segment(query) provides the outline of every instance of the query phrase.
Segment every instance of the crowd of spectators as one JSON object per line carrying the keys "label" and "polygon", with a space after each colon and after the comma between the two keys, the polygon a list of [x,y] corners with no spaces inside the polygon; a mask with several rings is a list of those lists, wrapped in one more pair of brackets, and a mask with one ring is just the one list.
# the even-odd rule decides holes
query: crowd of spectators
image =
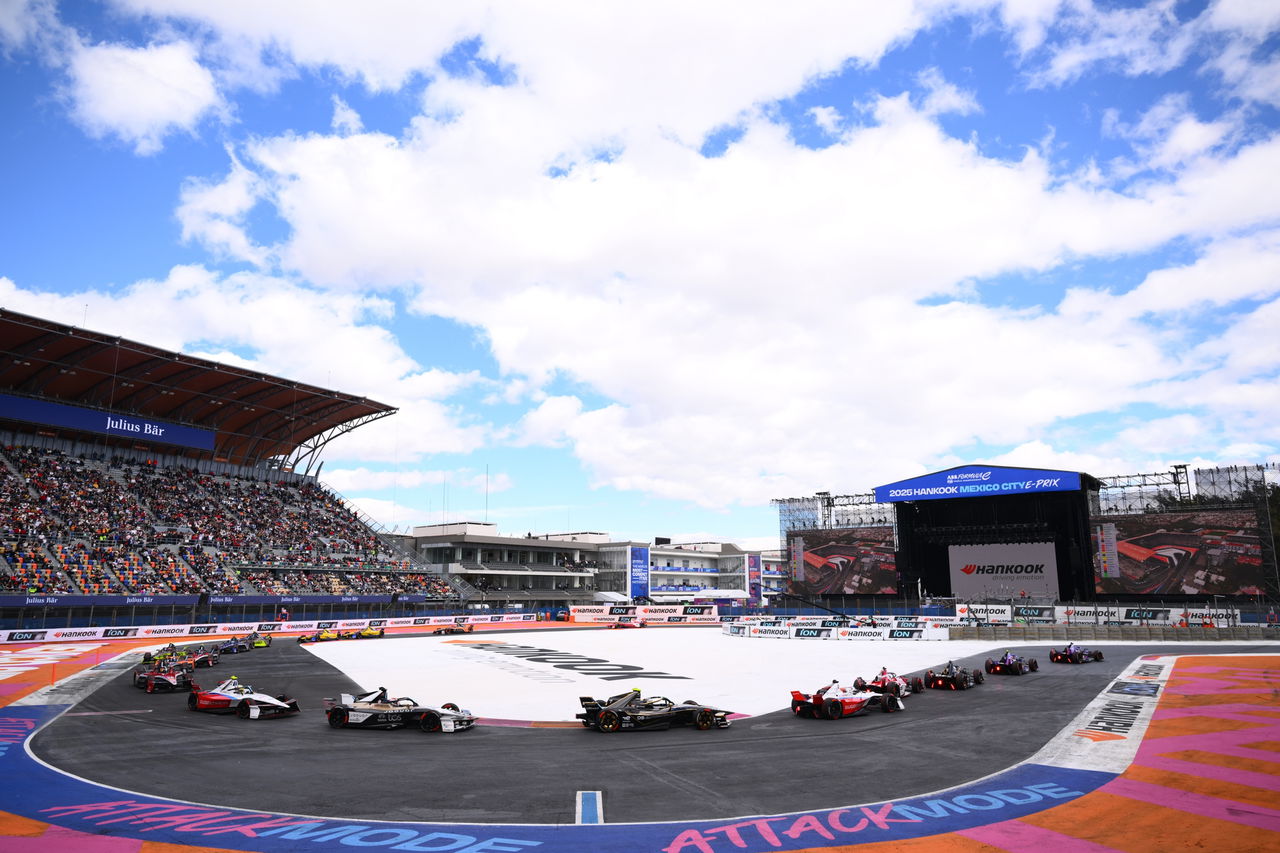
{"label": "crowd of spectators", "polygon": [[313,482],[264,481],[247,477],[217,476],[191,469],[171,468],[120,458],[74,458],[55,450],[7,446],[0,457],[0,542],[6,543],[0,589],[42,593],[317,594],[335,595],[417,592],[447,599],[454,593],[440,576],[407,572],[409,561],[383,557],[378,536],[333,495]]}

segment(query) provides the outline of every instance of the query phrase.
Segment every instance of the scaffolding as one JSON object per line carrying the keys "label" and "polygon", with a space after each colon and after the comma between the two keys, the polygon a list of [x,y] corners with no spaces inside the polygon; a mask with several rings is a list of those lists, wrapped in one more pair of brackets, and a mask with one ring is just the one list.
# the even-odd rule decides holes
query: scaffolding
{"label": "scaffolding", "polygon": [[833,496],[828,492],[818,492],[815,496],[806,498],[775,499],[771,502],[778,507],[780,524],[780,540],[784,551],[790,534],[795,531],[877,527],[894,527],[896,540],[896,516],[893,504],[877,502],[873,493]]}

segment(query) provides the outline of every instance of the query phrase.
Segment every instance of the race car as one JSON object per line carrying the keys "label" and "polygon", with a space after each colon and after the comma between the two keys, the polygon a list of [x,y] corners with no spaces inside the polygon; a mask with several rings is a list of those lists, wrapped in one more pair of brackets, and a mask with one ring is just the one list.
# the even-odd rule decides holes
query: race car
{"label": "race car", "polygon": [[646,628],[647,626],[646,621],[639,619],[634,620],[624,617],[618,621],[610,624],[610,629]]}
{"label": "race car", "polygon": [[894,712],[904,710],[905,706],[897,695],[887,693],[845,688],[834,679],[829,685],[825,685],[810,695],[792,690],[791,710],[796,716],[823,719],[836,719],[863,714],[876,709],[885,712]]}
{"label": "race car", "polygon": [[300,636],[296,639],[299,644],[317,642],[321,642],[341,639],[342,637],[339,632],[333,629],[324,629],[309,635]]}
{"label": "race car", "polygon": [[154,661],[158,662],[160,661],[173,660],[179,656],[180,651],[174,643],[169,644],[153,652],[144,652],[143,657],[143,662],[146,663]]}
{"label": "race car", "polygon": [[252,647],[247,638],[240,638],[234,636],[215,647],[217,652],[222,655],[229,654],[236,654],[250,651]]}
{"label": "race car", "polygon": [[585,727],[608,733],[626,729],[666,729],[675,726],[691,725],[700,730],[729,727],[728,712],[710,707],[690,700],[678,704],[665,697],[642,697],[638,689],[601,700],[590,697],[579,697],[584,711],[575,715]]}
{"label": "race car", "polygon": [[888,671],[884,667],[876,677],[869,681],[857,677],[854,682],[855,691],[868,691],[902,697],[915,693],[921,693],[925,689],[923,680],[919,677],[909,679]]}
{"label": "race car", "polygon": [[415,725],[425,732],[457,732],[473,728],[477,717],[469,711],[461,710],[455,703],[446,703],[437,708],[420,705],[417,701],[407,697],[391,698],[382,686],[376,690],[357,696],[342,694],[340,700],[324,699],[329,726],[336,728],[348,727],[359,728],[397,728]]}
{"label": "race car", "polygon": [[218,713],[235,712],[241,719],[258,719],[288,716],[300,713],[297,700],[282,694],[273,696],[256,692],[251,686],[240,683],[235,675],[210,690],[201,690],[197,684],[192,684],[192,693],[188,698],[188,708],[193,711],[204,711]]}
{"label": "race car", "polygon": [[166,659],[145,661],[135,668],[132,675],[133,684],[149,693],[160,691],[170,692],[193,689],[191,678],[191,665]]}
{"label": "race car", "polygon": [[1100,661],[1104,659],[1103,652],[1099,650],[1091,650],[1080,647],[1074,644],[1070,644],[1062,650],[1050,649],[1049,658],[1052,663],[1065,663],[1078,664],[1087,662]]}
{"label": "race car", "polygon": [[270,647],[272,640],[272,635],[268,634],[260,634],[255,631],[249,635],[246,639],[251,648],[261,648]]}
{"label": "race car", "polygon": [[996,659],[987,658],[984,668],[987,674],[1020,675],[1038,671],[1038,661],[1033,658],[1027,659],[1007,651],[1004,655]]}
{"label": "race car", "polygon": [[939,671],[928,669],[923,680],[926,688],[933,689],[963,690],[981,684],[986,680],[983,672],[956,665],[950,660],[947,665]]}
{"label": "race car", "polygon": [[380,638],[385,635],[385,628],[379,627],[367,627],[362,629],[339,633],[339,639],[355,639]]}
{"label": "race car", "polygon": [[474,625],[470,624],[464,625],[450,625],[438,627],[431,632],[434,635],[446,635],[470,633],[474,632]]}
{"label": "race car", "polygon": [[219,652],[215,649],[208,649],[203,644],[192,648],[185,648],[180,658],[182,662],[190,664],[193,668],[206,667],[211,667],[219,662]]}

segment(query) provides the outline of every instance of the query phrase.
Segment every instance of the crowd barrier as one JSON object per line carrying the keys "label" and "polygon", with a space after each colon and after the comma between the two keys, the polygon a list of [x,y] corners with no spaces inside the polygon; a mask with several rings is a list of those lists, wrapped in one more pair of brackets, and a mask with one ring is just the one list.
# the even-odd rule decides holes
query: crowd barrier
{"label": "crowd barrier", "polygon": [[722,632],[729,636],[753,638],[776,638],[832,640],[949,640],[951,626],[944,624],[930,624],[931,620],[901,618],[880,620],[876,627],[848,620],[800,618],[783,620],[760,620],[749,622],[736,622],[723,625]]}
{"label": "crowd barrier", "polygon": [[638,622],[660,624],[713,624],[725,621],[729,617],[719,617],[717,605],[604,605],[570,607],[570,617],[573,622],[588,623],[633,623]]}
{"label": "crowd barrier", "polygon": [[68,642],[95,639],[156,639],[160,641],[174,641],[178,639],[242,635],[254,632],[263,633],[290,632],[307,633],[326,629],[349,630],[371,627],[433,627],[447,625],[478,625],[532,622],[537,621],[537,613],[512,614],[303,621],[242,622],[230,623],[87,628],[17,629],[0,632],[0,644],[39,642]]}

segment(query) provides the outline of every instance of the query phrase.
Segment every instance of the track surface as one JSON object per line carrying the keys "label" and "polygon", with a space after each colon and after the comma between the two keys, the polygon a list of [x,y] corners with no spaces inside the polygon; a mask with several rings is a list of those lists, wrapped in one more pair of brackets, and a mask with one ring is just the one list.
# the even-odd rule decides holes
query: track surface
{"label": "track surface", "polygon": [[[714,819],[827,808],[916,796],[985,777],[1027,759],[1059,731],[1133,659],[1144,654],[1245,654],[1258,650],[1251,645],[1106,645],[1106,661],[1076,666],[1048,664],[1046,645],[1013,647],[1014,652],[1040,658],[1040,672],[1023,676],[989,676],[985,684],[964,692],[929,691],[906,698],[906,713],[870,715],[837,721],[796,719],[786,710],[737,721],[730,730],[600,733],[580,729],[483,727],[455,735],[425,735],[415,729],[387,731],[331,730],[319,712],[323,698],[360,687],[292,642],[283,642],[200,671],[198,680],[214,683],[232,675],[265,687],[286,683],[305,711],[297,717],[253,722],[186,711],[186,694],[146,696],[122,673],[34,737],[34,753],[52,765],[89,780],[131,791],[219,806],[345,818],[435,822],[572,824],[577,791],[602,791],[608,823]],[[956,661],[981,667],[981,657]]]}

